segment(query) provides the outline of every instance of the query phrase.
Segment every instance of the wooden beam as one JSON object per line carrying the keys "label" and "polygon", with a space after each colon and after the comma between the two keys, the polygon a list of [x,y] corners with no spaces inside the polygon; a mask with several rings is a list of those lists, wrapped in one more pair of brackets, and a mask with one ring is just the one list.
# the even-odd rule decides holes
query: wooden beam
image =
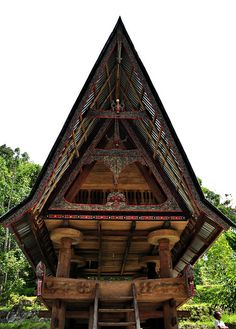
{"label": "wooden beam", "polygon": [[[92,87],[94,95],[95,98],[97,93],[96,90],[96,85],[97,84],[93,83],[93,87]],[[97,106],[97,101],[95,104],[96,108]]]}
{"label": "wooden beam", "polygon": [[[51,192],[54,188],[64,173],[66,169],[68,164],[72,159],[76,151],[75,152],[75,148],[71,153],[69,157],[63,165],[60,171],[60,172],[54,180],[54,175],[53,175],[48,184],[46,189],[41,198],[34,210],[34,213],[38,210],[40,213],[44,205],[48,199]],[[77,144],[77,149],[85,137],[85,134],[81,136],[81,138]],[[93,119],[88,126],[86,130],[87,131],[89,130],[95,119]],[[56,169],[58,168],[59,164],[54,168],[53,172],[55,173]]]}
{"label": "wooden beam", "polygon": [[157,202],[161,203],[165,201],[166,199],[167,198],[163,198],[164,194],[164,192],[159,188],[157,184],[150,175],[149,173],[148,175],[147,169],[143,166],[141,164],[137,163],[137,165],[142,174],[147,182],[147,183],[152,191],[155,198],[156,198]]}
{"label": "wooden beam", "polygon": [[[184,176],[182,171],[176,163],[176,160],[174,156],[171,151],[171,146],[170,141],[168,146],[167,147],[166,142],[161,136],[162,130],[161,126],[158,135],[158,139],[156,144],[155,147],[155,149],[157,144],[157,151],[158,149],[158,148],[160,140],[162,141],[162,144],[167,154],[172,160],[176,165],[177,170],[181,178],[179,181],[183,184],[184,188],[188,191],[190,200],[193,202],[194,206],[196,212],[199,213],[198,207],[192,195],[191,189],[190,189],[186,180]],[[148,119],[148,120],[155,131],[158,132],[154,122],[152,120]],[[160,137],[159,139],[159,135],[160,133]]]}
{"label": "wooden beam", "polygon": [[[22,239],[18,233],[17,228],[15,224],[16,223],[11,224],[9,228],[10,228],[10,232],[14,235],[14,237],[17,241],[17,242],[24,254],[27,259],[31,265],[34,270],[34,272],[37,265],[36,263],[35,265],[35,261],[31,255],[31,251],[27,248],[26,247]],[[32,234],[30,231],[28,234],[23,237],[25,238],[27,236],[31,236]]]}
{"label": "wooden beam", "polygon": [[120,119],[137,120],[142,120],[146,118],[147,116],[145,112],[138,111],[134,109],[132,109],[132,112],[120,112],[118,115],[116,112],[109,110],[106,111],[101,108],[101,109],[91,111],[88,113],[88,117],[91,118],[108,118],[122,120]]}
{"label": "wooden beam", "polygon": [[121,55],[122,47],[122,43],[123,42],[119,41],[117,43],[117,56],[116,60],[117,58],[116,73],[116,89],[115,93],[116,95],[116,99],[120,99],[120,64],[122,60]]}
{"label": "wooden beam", "polygon": [[[149,155],[147,151],[143,146],[137,137],[132,127],[129,123],[128,121],[122,121],[122,123],[130,137],[133,141],[136,147],[140,152],[140,156],[142,156],[145,160],[149,168],[153,168],[153,160]],[[157,181],[160,186],[163,186],[164,193],[169,196],[170,194],[170,190],[168,189],[166,189],[166,184],[160,175],[156,173],[153,171],[153,173]]]}
{"label": "wooden beam", "polygon": [[[42,259],[39,260],[42,260],[45,264],[47,268],[49,268],[53,275],[54,273],[55,275],[55,268],[54,266],[56,261],[56,257],[52,243],[48,234],[46,226],[44,221],[40,219],[40,228],[38,222],[33,215],[28,213],[28,214],[24,215],[26,216],[26,220],[30,226],[31,228],[32,235],[34,238],[38,248],[41,254]],[[53,260],[50,256],[50,251],[55,258]],[[45,247],[47,246],[48,248]]]}
{"label": "wooden beam", "polygon": [[125,267],[129,252],[131,245],[132,237],[136,228],[136,222],[132,222],[131,225],[129,233],[127,238],[127,242],[124,254],[121,268],[120,275],[123,275]]}
{"label": "wooden beam", "polygon": [[[111,96],[115,89],[115,86],[114,86],[105,99],[101,105],[100,108],[103,108],[105,104],[108,99],[109,97],[110,99],[112,104]],[[91,113],[91,111],[89,111],[88,115],[92,114]],[[92,110],[95,111],[97,110]]]}
{"label": "wooden beam", "polygon": [[[83,165],[84,163],[84,158],[85,160],[88,156],[88,154],[92,154],[96,146],[104,135],[109,127],[112,120],[110,119],[106,120],[105,120],[104,124],[101,126],[97,134],[88,147],[84,154],[80,158],[76,166],[76,167],[70,175],[71,181],[72,181],[77,178],[76,177],[78,173],[78,172]],[[66,193],[67,191],[69,186],[68,185],[68,180],[65,180],[62,187],[60,191],[61,195],[67,194]],[[41,200],[43,197],[40,199]]]}
{"label": "wooden beam", "polygon": [[84,166],[80,173],[75,180],[66,195],[66,199],[70,202],[75,202],[75,198],[79,190],[86,179],[91,171],[95,163],[95,162],[92,163],[85,166]]}
{"label": "wooden beam", "polygon": [[[184,191],[185,195],[189,201],[193,208],[197,213],[199,212],[195,202],[191,196],[190,190],[189,189],[185,184],[183,180],[178,177],[175,172],[173,172],[172,168],[166,159],[165,155],[158,149],[157,150],[157,151],[161,158],[163,162],[162,164],[160,160],[159,161],[161,166],[164,167],[165,163],[169,169],[169,173],[175,182],[178,187],[183,191]],[[150,140],[151,138],[154,145],[155,148],[155,146],[154,140],[148,131],[146,127],[142,121],[139,121],[149,137]],[[179,174],[180,175],[181,175],[180,170],[176,164],[175,168]],[[188,192],[190,193],[188,195],[187,191]],[[125,123],[126,125],[128,124],[126,123]]]}
{"label": "wooden beam", "polygon": [[99,248],[98,253],[98,279],[100,280],[101,273],[102,257],[102,235],[101,222],[98,221],[97,223],[98,243]]}
{"label": "wooden beam", "polygon": [[77,157],[79,158],[79,152],[76,141],[75,136],[74,130],[72,130],[72,135],[74,143],[74,145],[76,152]]}
{"label": "wooden beam", "polygon": [[[110,82],[110,78],[108,81],[109,92],[108,96],[110,99],[110,105],[112,102],[112,96],[111,98],[112,91]],[[106,62],[105,66],[107,77],[108,79],[109,75],[109,71],[107,63]]]}
{"label": "wooden beam", "polygon": [[[90,302],[94,300],[94,296],[96,281],[94,280],[87,280],[66,278],[50,277],[46,277],[43,283],[42,298],[48,301],[58,300],[74,302]],[[134,283],[137,291],[137,301],[141,303],[144,302],[156,302],[154,303],[162,302],[166,300],[174,298],[180,302],[186,301],[189,297],[186,286],[185,277],[179,278],[168,278],[140,280],[136,280]],[[99,286],[99,295],[101,300],[105,300],[113,298],[117,300],[130,296],[130,291],[132,282],[128,281],[100,281]]]}
{"label": "wooden beam", "polygon": [[109,81],[111,76],[114,71],[116,67],[115,65],[114,67],[111,71],[109,75],[102,86],[100,90],[97,94],[94,100],[93,99],[93,103],[90,105],[90,109],[92,109],[94,106],[98,98],[101,94],[104,89]]}
{"label": "wooden beam", "polygon": [[153,153],[153,157],[155,160],[157,152],[159,145],[159,144],[161,137],[162,130],[161,127],[160,128],[157,139],[155,145],[154,151]]}
{"label": "wooden beam", "polygon": [[125,75],[127,80],[129,83],[135,94],[137,98],[140,103],[140,105],[143,111],[145,111],[146,110],[144,105],[143,104],[139,94],[133,84],[129,77],[128,77],[126,72],[122,67],[121,65],[121,68]]}
{"label": "wooden beam", "polygon": [[[77,310],[79,311],[66,311],[65,316],[68,319],[93,319],[93,315],[94,314],[90,315],[90,311],[83,311]],[[149,310],[144,310],[140,309],[139,312],[141,321],[144,321],[151,318],[163,318],[163,311]],[[51,318],[51,311],[46,310],[42,310],[38,312],[38,317],[43,318]],[[178,310],[177,313],[177,317],[180,318],[188,318],[192,315],[190,311],[182,311]],[[127,310],[125,309],[121,309],[120,311],[124,312]],[[114,313],[114,309],[111,309],[111,312]],[[98,311],[102,313],[102,308]],[[127,312],[131,310],[132,309],[128,309]],[[108,308],[107,310],[106,308],[106,314],[107,312]]]}
{"label": "wooden beam", "polygon": [[[131,101],[127,95],[121,85],[121,91],[124,97],[129,104],[131,110],[133,110],[133,108],[134,108],[132,103],[131,102]],[[144,111],[143,113],[145,113]]]}
{"label": "wooden beam", "polygon": [[[132,78],[132,77],[134,70],[134,66],[132,66],[129,77],[129,80],[133,79]],[[128,90],[129,84],[129,82],[127,78],[126,83],[125,89],[125,93],[126,95]]]}

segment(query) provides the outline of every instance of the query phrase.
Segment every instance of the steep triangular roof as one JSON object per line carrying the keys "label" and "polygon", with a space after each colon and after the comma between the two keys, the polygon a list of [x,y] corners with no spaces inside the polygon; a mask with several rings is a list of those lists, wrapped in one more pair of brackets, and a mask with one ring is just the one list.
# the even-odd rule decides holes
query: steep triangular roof
{"label": "steep triangular roof", "polygon": [[[206,240],[188,260],[194,262],[199,256],[220,233],[224,229],[228,228],[233,223],[208,202],[204,197],[196,177],[168,116],[144,66],[141,61],[120,17],[117,23],[106,43],[74,105],[46,161],[35,185],[29,197],[2,217],[1,221],[5,226],[14,227],[15,233],[20,234],[16,228],[22,218],[31,217],[26,221],[40,222],[49,215],[61,214],[67,212],[68,216],[96,213],[100,215],[110,212],[111,216],[119,214],[140,215],[149,213],[152,219],[156,216],[170,216],[174,216],[188,220],[188,225],[182,233],[182,240],[174,250],[177,272],[181,271],[183,267],[177,265],[184,256],[190,239],[197,234],[206,236]],[[143,189],[146,184],[150,187],[153,194],[154,205],[147,207],[135,204],[111,209],[106,205],[89,207],[75,201],[76,196],[81,188],[86,189],[100,169],[99,162],[104,164],[115,177],[121,175],[122,170],[127,167],[131,171],[136,173],[136,180],[141,182],[144,176]],[[128,171],[123,173],[123,190],[129,189],[127,182],[129,178]],[[83,168],[88,168],[88,172],[82,175]],[[114,188],[119,190],[117,181]],[[36,233],[35,241],[40,238]],[[105,178],[110,176],[107,170]],[[44,235],[48,235],[45,227]],[[111,163],[111,156],[115,164]],[[51,243],[48,237],[48,246]]]}

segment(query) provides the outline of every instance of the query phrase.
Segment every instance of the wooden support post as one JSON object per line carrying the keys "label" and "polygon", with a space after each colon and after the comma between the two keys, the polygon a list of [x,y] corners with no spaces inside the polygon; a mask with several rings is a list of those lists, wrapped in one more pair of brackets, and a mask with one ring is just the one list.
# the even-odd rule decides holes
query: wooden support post
{"label": "wooden support post", "polygon": [[[70,273],[71,258],[72,252],[71,246],[72,244],[72,239],[70,238],[62,238],[61,240],[61,244],[59,252],[56,277],[69,277]],[[65,303],[59,300],[57,300],[53,302],[51,319],[51,329],[64,329],[65,325],[65,317],[66,307]]]}
{"label": "wooden support post", "polygon": [[70,273],[71,258],[72,252],[71,246],[72,244],[72,239],[70,238],[62,238],[61,241],[61,245],[60,247],[58,261],[56,277],[69,277]]}
{"label": "wooden support post", "polygon": [[164,238],[159,240],[159,248],[160,266],[160,277],[163,278],[167,278],[171,277],[172,273],[172,265],[170,249],[170,243],[169,239]]}
{"label": "wooden support post", "polygon": [[148,236],[148,242],[153,245],[158,245],[159,249],[160,269],[160,278],[168,278],[172,277],[172,264],[171,253],[171,249],[175,243],[179,240],[179,236],[178,232],[170,228],[168,229],[161,229],[151,232]]}
{"label": "wooden support post", "polygon": [[[70,272],[72,253],[72,244],[74,245],[79,243],[82,240],[83,236],[81,232],[77,230],[69,228],[55,228],[51,233],[50,237],[53,242],[60,246],[58,258],[56,277],[61,278],[70,278]],[[66,307],[66,303],[58,299],[54,299],[52,306],[51,325],[51,329],[64,329],[65,327]]]}
{"label": "wooden support post", "polygon": [[65,325],[65,310],[66,312],[65,303],[63,302],[58,300],[53,302],[52,312],[51,319],[51,324],[50,329],[64,329]]}
{"label": "wooden support post", "polygon": [[178,329],[177,317],[176,302],[174,299],[172,299],[163,303],[163,311],[164,319],[165,329]]}

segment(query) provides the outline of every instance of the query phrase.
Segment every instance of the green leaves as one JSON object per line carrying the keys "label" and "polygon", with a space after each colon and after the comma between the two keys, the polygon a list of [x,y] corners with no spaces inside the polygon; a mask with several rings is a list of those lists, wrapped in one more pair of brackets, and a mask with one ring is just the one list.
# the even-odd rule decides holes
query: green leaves
{"label": "green leaves", "polygon": [[[29,194],[38,175],[40,170],[40,166],[29,161],[29,157],[27,153],[20,154],[20,148],[13,150],[5,145],[1,145],[0,148],[0,216],[21,202]],[[14,239],[12,239],[8,230],[0,226],[0,251],[1,249],[0,258],[0,289],[2,293],[1,298],[6,298],[13,292],[20,292],[25,285],[29,275],[32,271],[22,252],[17,245]]]}
{"label": "green leaves", "polygon": [[[227,232],[223,233],[202,258],[198,262],[195,267],[196,276],[195,281],[198,284],[202,284],[206,286],[213,286],[217,285],[218,289],[217,292],[209,297],[209,302],[233,312],[236,312],[236,234],[235,230],[231,229]],[[219,210],[233,221],[236,222],[236,215],[235,210],[231,207],[232,201],[229,195],[225,195],[225,200],[223,201],[219,195],[206,188],[202,187],[206,199],[219,209]],[[206,297],[208,293],[205,293]]]}

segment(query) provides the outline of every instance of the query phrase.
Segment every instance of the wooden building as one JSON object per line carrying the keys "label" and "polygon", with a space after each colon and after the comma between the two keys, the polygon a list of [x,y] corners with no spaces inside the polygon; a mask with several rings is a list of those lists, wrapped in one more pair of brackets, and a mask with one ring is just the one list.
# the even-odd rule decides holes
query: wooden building
{"label": "wooden building", "polygon": [[231,221],[209,203],[204,197],[192,168],[167,114],[120,18],[119,19],[90,74],[64,125],[28,198],[1,218],[1,223],[10,229],[22,250],[37,273],[38,282],[37,293],[48,309],[52,329],[114,327],[139,328],[161,328],[170,329],[177,328],[178,307],[188,300],[193,294],[193,283],[192,266],[220,234],[231,225]]}

